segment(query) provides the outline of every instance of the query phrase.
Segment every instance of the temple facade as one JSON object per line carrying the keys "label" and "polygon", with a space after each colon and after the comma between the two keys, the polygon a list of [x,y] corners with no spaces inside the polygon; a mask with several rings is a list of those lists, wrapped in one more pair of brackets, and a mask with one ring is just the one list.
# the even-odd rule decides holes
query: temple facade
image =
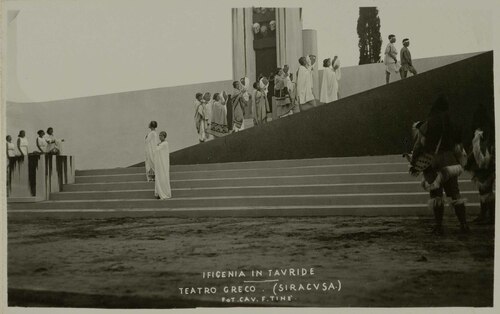
{"label": "temple facade", "polygon": [[[315,30],[304,30],[302,26],[302,8],[257,8],[232,8],[233,65],[233,80],[237,80],[243,77],[248,77],[252,83],[261,75],[270,77],[278,67],[282,67],[287,63],[291,73],[296,73],[299,67],[298,58],[310,54],[317,55],[317,34]],[[313,75],[314,92],[317,98],[319,94],[318,61],[315,63]]]}

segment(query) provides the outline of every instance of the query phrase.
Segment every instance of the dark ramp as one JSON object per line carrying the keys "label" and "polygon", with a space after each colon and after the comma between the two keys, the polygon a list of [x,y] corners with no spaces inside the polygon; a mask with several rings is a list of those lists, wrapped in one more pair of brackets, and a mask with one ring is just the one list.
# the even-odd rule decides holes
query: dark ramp
{"label": "dark ramp", "polygon": [[478,104],[483,103],[493,113],[493,52],[491,51],[399,81],[354,95],[323,106],[234,134],[180,150],[171,154],[171,164],[195,164],[246,161],[377,155],[399,154],[405,151],[405,143],[410,137],[411,123],[417,120],[425,119],[433,102],[440,93],[447,95],[451,105],[452,118],[463,126],[463,138],[470,137],[472,133],[471,124],[472,116]]}

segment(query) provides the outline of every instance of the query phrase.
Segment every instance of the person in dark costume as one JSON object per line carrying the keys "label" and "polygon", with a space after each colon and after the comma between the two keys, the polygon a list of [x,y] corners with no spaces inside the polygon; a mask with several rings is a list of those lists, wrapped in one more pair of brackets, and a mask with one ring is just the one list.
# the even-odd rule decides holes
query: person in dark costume
{"label": "person in dark costume", "polygon": [[494,122],[492,121],[493,113],[488,114],[484,106],[479,105],[473,117],[473,123],[474,135],[471,144],[471,153],[467,161],[466,170],[472,174],[472,180],[476,185],[480,198],[480,213],[473,223],[482,224],[494,224],[495,218],[495,197],[494,192],[495,178],[495,139]]}
{"label": "person in dark costume", "polygon": [[[443,96],[439,96],[433,105],[428,116],[427,120],[419,125],[411,159],[410,174],[416,176],[421,172],[416,169],[417,159],[424,154],[433,154],[434,156],[429,166],[422,171],[424,179],[424,183],[430,184],[434,183],[440,172],[442,172],[448,167],[462,168],[455,152],[457,147],[461,147],[461,143],[460,130],[456,125],[452,124],[448,110],[449,105],[447,99]],[[443,191],[452,199],[451,204],[459,221],[461,232],[468,234],[469,230],[466,219],[466,213],[465,200],[461,197],[458,182],[458,176],[461,171],[454,172],[449,172],[448,175],[442,177],[439,183],[439,187],[429,191],[430,196],[429,207],[433,209],[435,220],[435,226],[432,232],[438,235],[443,235],[443,227],[442,225],[444,212]]]}

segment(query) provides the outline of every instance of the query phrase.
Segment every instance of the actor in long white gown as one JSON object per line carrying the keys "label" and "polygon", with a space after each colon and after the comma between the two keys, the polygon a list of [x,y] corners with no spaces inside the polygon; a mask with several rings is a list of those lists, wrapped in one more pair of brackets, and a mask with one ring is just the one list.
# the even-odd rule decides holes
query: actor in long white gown
{"label": "actor in long white gown", "polygon": [[169,169],[169,148],[167,140],[166,142],[167,133],[163,131],[159,133],[160,143],[156,146],[155,155],[155,196],[159,199],[167,199],[172,197],[171,191]]}
{"label": "actor in long white gown", "polygon": [[148,181],[154,181],[155,177],[155,171],[154,156],[156,148],[159,142],[158,134],[156,133],[157,121],[151,121],[149,125],[150,131],[145,139],[145,160],[146,176]]}
{"label": "actor in long white gown", "polygon": [[297,72],[297,78],[296,97],[299,103],[300,111],[305,111],[315,107],[315,98],[313,94],[313,84],[312,75],[308,65],[304,56],[299,59],[300,66]]}
{"label": "actor in long white gown", "polygon": [[325,59],[323,64],[324,68],[321,88],[320,99],[320,103],[329,103],[338,100],[338,92],[340,76],[340,70],[338,60],[338,58],[336,58],[333,66],[330,58],[327,59]]}

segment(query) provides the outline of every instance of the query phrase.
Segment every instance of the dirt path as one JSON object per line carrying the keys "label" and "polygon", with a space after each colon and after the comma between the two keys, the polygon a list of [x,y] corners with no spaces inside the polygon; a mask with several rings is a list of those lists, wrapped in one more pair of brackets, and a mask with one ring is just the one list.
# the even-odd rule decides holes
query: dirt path
{"label": "dirt path", "polygon": [[[76,293],[69,305],[64,302],[64,297],[54,298],[50,306],[82,306],[127,307],[134,298],[141,308],[155,307],[190,306],[194,300],[214,306],[223,301],[241,302],[245,305],[344,307],[493,306],[494,226],[473,226],[470,236],[462,236],[457,233],[457,225],[453,217],[447,217],[446,236],[437,239],[429,233],[431,219],[409,218],[318,217],[314,218],[213,218],[188,219],[160,218],[87,219],[77,220],[39,219],[31,221],[8,221],[8,285],[12,292],[9,305],[46,305],[32,299],[33,290],[61,293]],[[113,304],[95,302],[95,297],[78,299],[78,295],[103,295],[111,298],[127,297],[123,303]],[[203,272],[230,271],[239,277],[233,278],[203,278]],[[262,276],[252,276],[252,270],[262,270]],[[308,272],[303,276],[296,276],[303,268]],[[291,276],[289,268],[293,268],[295,276]],[[28,290],[29,294],[18,293]]]}

